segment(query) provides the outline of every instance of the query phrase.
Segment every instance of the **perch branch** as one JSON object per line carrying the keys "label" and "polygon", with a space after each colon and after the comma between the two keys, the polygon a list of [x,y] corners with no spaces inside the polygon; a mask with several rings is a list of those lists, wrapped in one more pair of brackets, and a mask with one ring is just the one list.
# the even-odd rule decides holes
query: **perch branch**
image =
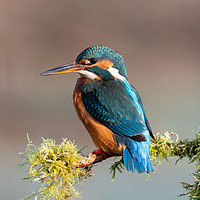
{"label": "perch branch", "polygon": [[104,160],[105,160],[111,157],[115,156],[117,155],[111,155],[105,154],[105,156],[101,154],[98,154],[92,153],[84,159],[80,161],[75,163],[75,167],[80,168],[88,166],[94,164],[101,162]]}

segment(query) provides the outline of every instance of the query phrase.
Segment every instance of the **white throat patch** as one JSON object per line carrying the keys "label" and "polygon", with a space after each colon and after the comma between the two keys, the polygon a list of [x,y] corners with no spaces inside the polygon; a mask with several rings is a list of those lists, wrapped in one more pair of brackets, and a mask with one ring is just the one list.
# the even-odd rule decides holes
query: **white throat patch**
{"label": "white throat patch", "polygon": [[79,71],[75,71],[77,72],[82,76],[88,78],[92,80],[97,79],[99,79],[99,77],[95,74],[86,70],[81,70]]}

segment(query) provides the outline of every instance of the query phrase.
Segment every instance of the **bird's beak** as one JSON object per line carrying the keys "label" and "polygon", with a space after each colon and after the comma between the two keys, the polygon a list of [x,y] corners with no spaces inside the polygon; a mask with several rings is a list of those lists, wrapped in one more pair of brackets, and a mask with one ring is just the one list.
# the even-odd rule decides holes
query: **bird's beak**
{"label": "bird's beak", "polygon": [[46,71],[41,73],[40,75],[43,76],[54,75],[59,74],[72,72],[79,71],[84,69],[84,65],[80,64],[77,64],[76,62],[72,62],[74,63],[71,63],[59,66]]}

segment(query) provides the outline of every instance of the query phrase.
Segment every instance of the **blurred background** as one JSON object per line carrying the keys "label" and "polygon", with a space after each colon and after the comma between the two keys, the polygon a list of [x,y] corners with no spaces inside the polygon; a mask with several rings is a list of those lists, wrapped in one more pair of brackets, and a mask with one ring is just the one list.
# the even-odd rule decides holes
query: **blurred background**
{"label": "blurred background", "polygon": [[[0,138],[0,200],[21,199],[35,189],[37,184],[28,183],[20,179],[24,177],[26,169],[16,167],[23,161],[18,152],[25,151],[27,140],[26,136],[28,132],[34,144],[39,145],[41,137],[54,139],[59,143],[66,137],[74,141],[80,147],[87,145],[86,154],[95,149],[94,145],[89,135],[79,120],[73,107],[72,98],[73,89],[77,78],[77,74],[70,74],[47,77],[40,77],[40,73],[50,68],[73,61],[80,52],[91,45],[106,45],[120,52],[124,57],[130,81],[137,89],[141,96],[154,133],[169,131],[178,133],[181,139],[189,138],[193,139],[200,126],[200,17],[200,1],[175,0],[171,1],[109,0],[94,1],[88,0],[81,1],[75,0],[53,0],[33,1],[21,0],[15,1],[9,0],[5,1],[1,0],[0,5]],[[164,161],[146,183],[147,174],[127,173],[117,174],[115,181],[111,184],[111,176],[107,173],[112,159],[103,162],[93,169],[94,177],[78,186],[84,200],[136,199],[145,200],[161,200],[175,199],[186,200],[188,197],[177,197],[178,194],[185,192],[178,180],[192,182],[190,175],[195,168],[192,164],[188,166],[186,158],[174,165],[175,159],[171,160],[171,167]]]}

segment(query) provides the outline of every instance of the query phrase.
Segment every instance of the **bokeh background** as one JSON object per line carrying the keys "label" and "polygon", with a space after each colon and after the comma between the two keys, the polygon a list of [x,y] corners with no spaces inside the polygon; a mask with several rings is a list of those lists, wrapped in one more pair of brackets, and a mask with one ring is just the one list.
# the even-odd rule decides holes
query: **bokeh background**
{"label": "bokeh background", "polygon": [[[29,133],[32,141],[39,146],[42,137],[55,139],[59,144],[66,137],[75,141],[79,147],[88,146],[84,153],[87,154],[95,148],[89,135],[79,120],[73,107],[72,96],[77,74],[70,74],[48,77],[39,77],[40,72],[53,67],[73,61],[80,52],[91,45],[105,45],[117,50],[124,56],[130,82],[137,88],[143,100],[150,123],[155,133],[169,131],[178,133],[181,139],[194,138],[194,133],[199,130],[200,120],[200,9],[200,1],[175,0],[171,1],[109,0],[94,1],[90,0],[79,1],[75,0],[44,0],[40,1],[20,0],[16,1],[8,0],[0,0],[0,7],[0,185],[0,200],[21,199],[37,188],[36,184],[26,182],[22,180],[26,169],[16,167],[22,160],[18,153],[24,151],[27,143],[26,134]],[[145,200],[161,200],[176,199],[184,200],[188,197],[177,197],[177,195],[184,192],[178,180],[192,181],[190,175],[194,169],[194,165],[188,165],[188,160],[182,160],[175,166],[173,158],[170,166],[164,161],[146,183],[147,174],[142,175],[125,172],[117,175],[115,181],[111,184],[111,176],[107,173],[112,159],[103,162],[93,169],[95,176],[91,179],[78,186],[84,200],[136,199]]]}

